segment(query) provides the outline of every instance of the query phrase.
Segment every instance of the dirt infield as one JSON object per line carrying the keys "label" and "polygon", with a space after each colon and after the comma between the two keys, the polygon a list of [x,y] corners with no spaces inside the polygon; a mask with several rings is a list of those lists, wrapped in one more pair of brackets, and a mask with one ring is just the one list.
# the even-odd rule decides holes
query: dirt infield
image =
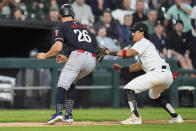
{"label": "dirt infield", "polygon": [[[10,123],[0,123],[0,127],[40,127],[55,126],[82,126],[97,125],[120,125],[120,122],[118,121],[104,121],[102,122],[73,122],[72,124],[68,124],[64,122],[58,122],[54,125],[47,125],[44,123],[38,123],[26,122]],[[166,120],[159,120],[157,121],[143,121],[144,124],[164,124],[169,122]],[[185,123],[196,123],[196,120],[184,120]]]}

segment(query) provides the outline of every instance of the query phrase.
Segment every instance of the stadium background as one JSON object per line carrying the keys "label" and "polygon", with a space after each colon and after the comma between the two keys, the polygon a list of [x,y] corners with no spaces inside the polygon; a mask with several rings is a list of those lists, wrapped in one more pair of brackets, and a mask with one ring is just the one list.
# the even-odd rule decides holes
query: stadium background
{"label": "stadium background", "polygon": [[[25,11],[30,11],[26,15],[26,20],[14,20],[11,16],[7,19],[1,12],[0,23],[1,48],[0,55],[0,75],[12,77],[17,79],[18,72],[28,69],[33,69],[34,71],[40,69],[49,69],[52,78],[49,84],[49,88],[42,90],[43,85],[35,84],[35,83],[29,86],[23,85],[14,86],[12,90],[14,91],[13,96],[13,103],[2,99],[0,102],[0,108],[5,109],[46,109],[53,108],[54,106],[55,85],[60,69],[63,65],[55,64],[54,58],[39,63],[35,58],[31,58],[31,51],[40,51],[45,52],[49,49],[53,42],[53,32],[58,23],[59,22],[46,19],[50,8],[50,0],[41,0],[35,1],[31,0],[22,0],[23,4],[27,6],[27,10],[23,10],[23,14],[25,15]],[[128,107],[124,93],[122,88],[125,83],[123,79],[119,78],[119,72],[111,70],[111,68],[113,63],[118,63],[126,66],[136,61],[132,58],[124,60],[120,59],[116,60],[105,60],[101,63],[97,63],[97,68],[90,76],[81,80],[77,83],[78,89],[78,94],[75,106],[75,108],[93,108],[108,107],[113,108]],[[167,59],[170,64],[172,71],[179,71],[180,75],[175,81],[172,86],[167,92],[168,96],[175,107],[196,107],[196,94],[195,90],[185,90],[179,91],[177,87],[184,86],[190,86],[195,87],[196,85],[194,77],[190,77],[190,74],[196,73],[196,70],[185,70],[180,68],[177,60]],[[140,108],[149,107],[158,107],[155,104],[150,102],[147,96],[147,91],[137,96],[139,103],[138,102]],[[32,17],[34,12],[28,10],[35,2],[39,3],[43,3],[45,8],[41,11],[37,9],[35,13],[38,17]],[[10,82],[8,81],[1,80],[1,85]],[[3,86],[0,93],[6,92]],[[12,4],[10,7],[11,11],[15,10]],[[38,87],[35,89],[31,89],[28,87]],[[121,1],[117,0],[116,3],[121,3]],[[86,1],[88,4],[93,1]],[[16,89],[18,87],[23,87],[21,88]],[[192,7],[194,4],[192,1]],[[24,82],[24,79],[20,80]]]}

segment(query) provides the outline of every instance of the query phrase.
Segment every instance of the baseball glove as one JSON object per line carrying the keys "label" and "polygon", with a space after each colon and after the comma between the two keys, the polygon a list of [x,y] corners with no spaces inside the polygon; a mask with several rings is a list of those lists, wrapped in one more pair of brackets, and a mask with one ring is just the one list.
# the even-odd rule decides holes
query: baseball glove
{"label": "baseball glove", "polygon": [[106,54],[106,49],[104,48],[97,47],[94,52],[94,53],[96,56],[96,60],[99,62],[101,62]]}

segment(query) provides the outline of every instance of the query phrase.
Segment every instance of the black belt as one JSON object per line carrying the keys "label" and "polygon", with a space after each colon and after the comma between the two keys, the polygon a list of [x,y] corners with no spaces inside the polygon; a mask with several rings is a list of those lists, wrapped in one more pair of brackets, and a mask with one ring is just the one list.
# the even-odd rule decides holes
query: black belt
{"label": "black belt", "polygon": [[[165,69],[167,68],[167,66],[163,66],[160,68]],[[155,68],[154,68],[149,71],[151,71],[155,70]]]}

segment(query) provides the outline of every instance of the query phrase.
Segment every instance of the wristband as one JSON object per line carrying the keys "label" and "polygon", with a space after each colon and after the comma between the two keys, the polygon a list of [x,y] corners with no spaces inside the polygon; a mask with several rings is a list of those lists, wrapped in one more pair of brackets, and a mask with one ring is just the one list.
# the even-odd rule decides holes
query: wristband
{"label": "wristband", "polygon": [[109,52],[109,55],[116,56],[117,56],[117,52],[118,54],[117,50],[116,52]]}
{"label": "wristband", "polygon": [[125,59],[126,55],[126,50],[123,50],[123,56]]}
{"label": "wristband", "polygon": [[123,67],[122,66],[121,71],[125,72],[129,72],[129,67]]}

